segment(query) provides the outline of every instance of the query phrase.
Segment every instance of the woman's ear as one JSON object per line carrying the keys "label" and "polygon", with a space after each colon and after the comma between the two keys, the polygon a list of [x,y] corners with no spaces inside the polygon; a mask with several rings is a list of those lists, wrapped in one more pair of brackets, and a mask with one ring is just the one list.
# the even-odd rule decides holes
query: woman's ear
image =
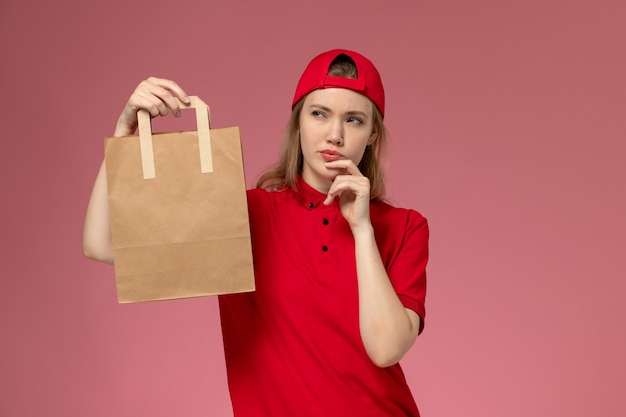
{"label": "woman's ear", "polygon": [[373,130],[368,141],[367,145],[373,145],[376,141],[378,137],[378,131],[375,129],[373,129]]}

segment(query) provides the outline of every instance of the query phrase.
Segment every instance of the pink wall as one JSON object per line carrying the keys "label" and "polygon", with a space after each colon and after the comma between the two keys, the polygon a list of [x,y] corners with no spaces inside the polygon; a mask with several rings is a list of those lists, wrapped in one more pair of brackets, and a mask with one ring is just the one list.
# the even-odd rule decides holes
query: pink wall
{"label": "pink wall", "polygon": [[102,138],[111,133],[119,111],[137,82],[150,75],[170,77],[211,104],[214,127],[241,125],[249,183],[263,167],[272,162],[299,72],[313,54],[336,46],[359,50],[377,62],[386,83],[389,128],[395,140],[389,176],[390,196],[400,205],[417,208],[429,218],[432,230],[428,317],[425,333],[404,361],[404,368],[424,416],[626,416],[623,392],[626,381],[625,329],[626,179],[626,4],[621,0],[544,1],[453,0],[380,2],[212,1],[168,2],[3,0],[0,6],[0,157],[2,244],[0,271],[0,415],[10,417],[53,416],[230,416],[215,298],[118,306],[112,268],[87,261],[81,255],[81,226],[90,188],[103,153]]}

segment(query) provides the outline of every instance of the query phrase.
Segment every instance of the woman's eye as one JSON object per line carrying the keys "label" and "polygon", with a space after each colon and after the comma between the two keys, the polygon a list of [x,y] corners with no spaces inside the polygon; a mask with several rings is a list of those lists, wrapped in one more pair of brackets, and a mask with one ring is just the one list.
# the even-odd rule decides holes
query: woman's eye
{"label": "woman's eye", "polygon": [[355,117],[351,117],[347,119],[347,122],[353,124],[361,124],[363,123],[362,120],[359,119]]}
{"label": "woman's eye", "polygon": [[323,117],[323,113],[321,111],[315,110],[311,112],[314,117]]}

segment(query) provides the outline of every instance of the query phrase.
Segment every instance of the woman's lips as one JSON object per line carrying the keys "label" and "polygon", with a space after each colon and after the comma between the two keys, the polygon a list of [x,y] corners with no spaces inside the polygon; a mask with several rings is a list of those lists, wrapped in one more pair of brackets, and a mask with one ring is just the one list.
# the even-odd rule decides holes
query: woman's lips
{"label": "woman's lips", "polygon": [[328,162],[339,160],[345,158],[342,154],[336,151],[330,150],[322,150],[324,151],[320,151],[320,153],[323,159]]}

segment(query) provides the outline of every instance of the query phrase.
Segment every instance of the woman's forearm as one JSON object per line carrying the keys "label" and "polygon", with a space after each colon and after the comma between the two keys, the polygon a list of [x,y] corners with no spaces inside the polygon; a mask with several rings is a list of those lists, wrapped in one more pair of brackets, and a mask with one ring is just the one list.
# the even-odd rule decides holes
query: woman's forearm
{"label": "woman's forearm", "polygon": [[415,342],[419,329],[420,319],[417,313],[404,307],[394,289],[384,268],[374,236],[371,226],[354,233],[358,284],[360,332],[367,353],[376,365],[382,367],[391,366],[399,361]]}
{"label": "woman's forearm", "polygon": [[113,264],[113,253],[110,228],[109,213],[107,190],[106,167],[104,161],[99,170],[93,187],[86,214],[83,231],[83,252],[86,257],[98,261]]}

